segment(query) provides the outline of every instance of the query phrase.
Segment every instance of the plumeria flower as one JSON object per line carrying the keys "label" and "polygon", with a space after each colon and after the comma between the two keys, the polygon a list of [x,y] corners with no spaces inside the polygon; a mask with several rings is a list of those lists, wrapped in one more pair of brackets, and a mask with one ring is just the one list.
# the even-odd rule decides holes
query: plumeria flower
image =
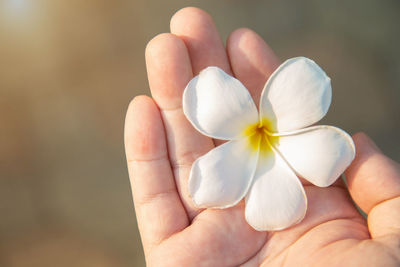
{"label": "plumeria flower", "polygon": [[258,110],[248,91],[240,81],[229,75],[217,67],[208,67],[190,81],[183,94],[183,111],[187,118],[198,131],[209,137],[228,141],[200,157],[193,163],[189,179],[189,193],[195,205],[202,208],[227,208],[235,205],[245,197],[245,218],[253,228],[260,231],[285,229],[301,221],[305,216],[307,205],[307,199],[302,185],[298,177],[302,177],[318,187],[328,187],[338,178],[355,157],[355,148],[351,137],[341,129],[331,126],[309,126],[320,120],[327,113],[331,100],[331,88],[330,79],[314,61],[303,57],[288,59],[271,75],[262,92]]}

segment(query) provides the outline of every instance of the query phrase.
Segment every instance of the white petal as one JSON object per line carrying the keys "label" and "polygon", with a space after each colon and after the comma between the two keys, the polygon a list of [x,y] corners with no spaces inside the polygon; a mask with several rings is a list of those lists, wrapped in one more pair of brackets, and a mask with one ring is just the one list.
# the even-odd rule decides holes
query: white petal
{"label": "white petal", "polygon": [[246,194],[253,178],[257,163],[258,151],[252,151],[249,147],[247,140],[241,139],[228,142],[215,148],[206,154],[199,158],[193,163],[189,179],[189,192],[195,205],[199,207],[214,208],[224,208],[233,206],[239,202]]}
{"label": "white petal", "polygon": [[258,122],[258,111],[249,93],[242,83],[217,67],[208,67],[190,81],[185,90],[183,96],[183,112],[196,129],[205,135],[219,139],[229,140],[237,138],[242,135],[244,130],[250,125]]}
{"label": "white petal", "polygon": [[278,137],[274,145],[279,150],[282,155],[297,173],[300,176],[306,179],[315,185],[322,187],[330,186],[344,171],[350,164],[354,158],[355,154],[355,147],[352,139],[347,133],[340,129],[332,126],[316,126],[300,130],[295,131],[290,135]]}
{"label": "white petal", "polygon": [[328,111],[331,101],[331,88],[330,79],[320,67],[313,61],[307,58],[301,57],[286,60],[271,76],[267,82],[261,96],[260,103],[261,117],[269,122],[269,129],[274,132],[287,131],[298,129],[308,126],[320,120]]}
{"label": "white petal", "polygon": [[278,153],[272,153],[267,157],[260,157],[253,183],[246,198],[246,203],[245,214],[247,222],[255,229],[261,231],[265,231],[280,230],[291,226],[299,222],[304,218],[306,211],[307,201],[303,187],[298,178]]}

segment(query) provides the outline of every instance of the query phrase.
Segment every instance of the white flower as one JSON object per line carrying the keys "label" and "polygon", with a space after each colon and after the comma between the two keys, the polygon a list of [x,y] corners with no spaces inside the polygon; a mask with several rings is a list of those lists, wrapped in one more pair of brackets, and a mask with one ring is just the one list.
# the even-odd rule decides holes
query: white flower
{"label": "white flower", "polygon": [[355,153],[355,148],[351,137],[343,130],[330,126],[309,126],[320,120],[327,113],[331,100],[331,90],[330,79],[314,61],[303,57],[288,59],[271,75],[263,90],[258,111],[249,93],[242,83],[216,67],[208,67],[190,81],[183,94],[183,109],[187,118],[198,131],[210,137],[229,141],[200,157],[193,163],[189,179],[189,192],[195,206],[207,208],[227,208],[235,205],[245,196],[245,216],[248,223],[258,231],[284,229],[301,221],[306,214],[307,200],[303,187],[297,176],[304,178],[316,186],[325,187],[331,185],[341,174],[353,160]]}

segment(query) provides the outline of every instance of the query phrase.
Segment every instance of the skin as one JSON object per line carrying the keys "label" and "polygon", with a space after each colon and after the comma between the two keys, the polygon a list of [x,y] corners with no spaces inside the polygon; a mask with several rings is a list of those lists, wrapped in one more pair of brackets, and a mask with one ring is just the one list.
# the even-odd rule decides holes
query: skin
{"label": "skin", "polygon": [[[149,42],[146,49],[146,62],[152,97],[138,96],[131,102],[126,116],[125,135],[126,153],[137,219],[148,266],[400,266],[400,165],[381,153],[371,139],[361,132],[353,136],[357,151],[356,158],[346,172],[348,187],[339,179],[335,184],[327,188],[320,188],[303,181],[308,200],[308,208],[306,216],[302,222],[286,230],[274,232],[257,232],[245,222],[243,201],[234,207],[222,210],[198,209],[192,204],[187,192],[187,183],[192,161],[221,143],[199,134],[185,118],[182,109],[182,93],[188,82],[204,68],[211,65],[217,66],[239,79],[249,91],[257,104],[261,91],[268,77],[281,62],[259,35],[248,29],[238,29],[230,34],[225,48],[210,16],[198,8],[183,8],[171,18],[171,32],[158,35]],[[353,201],[369,216],[365,220],[355,208]]]}

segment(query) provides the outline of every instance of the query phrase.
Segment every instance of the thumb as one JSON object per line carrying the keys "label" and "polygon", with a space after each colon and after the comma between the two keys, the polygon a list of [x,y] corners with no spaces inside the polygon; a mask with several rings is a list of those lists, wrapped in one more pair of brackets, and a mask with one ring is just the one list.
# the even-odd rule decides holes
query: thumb
{"label": "thumb", "polygon": [[383,154],[369,137],[363,133],[359,133],[353,136],[356,149],[356,157],[346,172],[346,179],[347,177],[349,191],[353,199],[362,210],[368,214],[368,223],[372,239],[384,235],[398,233],[400,228],[400,165]]}

